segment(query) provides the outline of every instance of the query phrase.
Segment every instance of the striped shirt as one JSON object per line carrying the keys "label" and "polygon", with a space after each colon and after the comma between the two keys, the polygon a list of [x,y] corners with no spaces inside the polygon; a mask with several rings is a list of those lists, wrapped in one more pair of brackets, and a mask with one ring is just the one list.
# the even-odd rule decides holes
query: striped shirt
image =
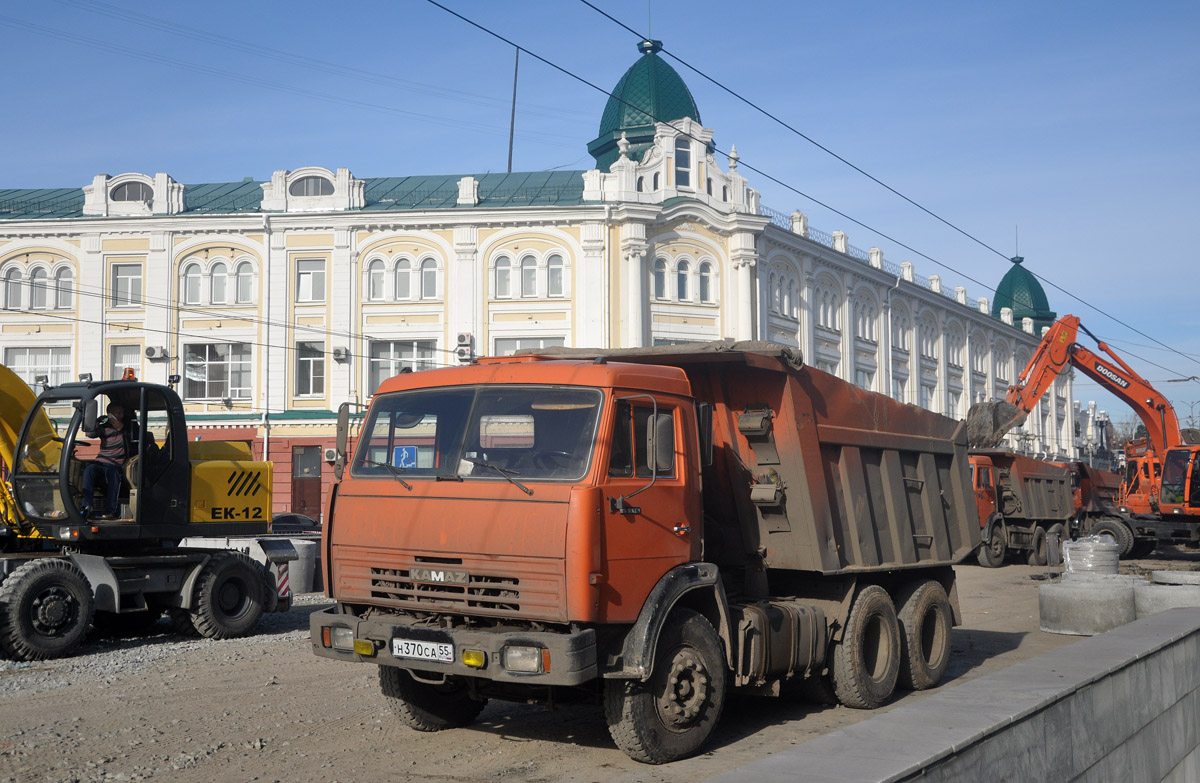
{"label": "striped shirt", "polygon": [[107,424],[100,428],[99,435],[101,441],[99,453],[96,458],[97,462],[112,464],[118,466],[123,465],[126,460],[126,446],[123,432]]}

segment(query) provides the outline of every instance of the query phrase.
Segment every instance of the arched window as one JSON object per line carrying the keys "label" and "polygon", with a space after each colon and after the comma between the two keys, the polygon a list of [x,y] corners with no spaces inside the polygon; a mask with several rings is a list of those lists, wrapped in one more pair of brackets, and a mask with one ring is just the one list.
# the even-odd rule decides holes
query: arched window
{"label": "arched window", "polygon": [[787,300],[788,304],[786,313],[790,318],[798,318],[798,303],[797,299],[798,285],[795,279],[789,279],[787,287]]}
{"label": "arched window", "polygon": [[563,278],[563,260],[561,256],[557,255],[551,255],[547,262],[547,295],[551,297],[560,297],[564,295]]}
{"label": "arched window", "polygon": [[665,259],[660,258],[655,261],[653,269],[653,290],[654,298],[660,300],[666,298],[666,279],[667,265]]}
{"label": "arched window", "polygon": [[252,265],[248,262],[242,262],[237,266],[236,275],[236,301],[239,303],[248,303],[252,301],[254,290],[254,277]]}
{"label": "arched window", "polygon": [[111,191],[110,198],[113,201],[128,202],[141,202],[145,203],[153,200],[153,191],[152,187],[142,182],[135,181],[120,184]]}
{"label": "arched window", "polygon": [[422,299],[437,299],[437,273],[436,262],[432,259],[425,259],[421,262],[420,269],[420,294]]}
{"label": "arched window", "polygon": [[722,193],[721,198],[723,202],[728,202],[729,198],[728,197],[728,186],[722,186]]}
{"label": "arched window", "polygon": [[56,307],[60,309],[71,309],[73,302],[73,271],[69,268],[64,267],[59,269],[55,276],[55,295]]}
{"label": "arched window", "polygon": [[317,176],[306,176],[292,182],[289,188],[289,194],[293,196],[325,196],[334,194],[334,184],[325,177]]}
{"label": "arched window", "polygon": [[214,304],[225,304],[227,300],[228,273],[226,264],[222,262],[217,262],[211,267],[210,274],[210,301]]}
{"label": "arched window", "polygon": [[9,269],[5,276],[5,309],[16,310],[21,309],[21,273],[16,267]]}
{"label": "arched window", "polygon": [[522,297],[532,297],[536,296],[536,283],[537,261],[533,256],[524,256],[521,261],[520,272],[521,270],[520,292]]}
{"label": "arched window", "polygon": [[711,178],[707,178],[706,183],[706,191],[707,195],[712,196],[713,194],[713,184]]}
{"label": "arched window", "polygon": [[640,193],[644,191],[644,177],[639,176],[636,181],[636,191]]}
{"label": "arched window", "polygon": [[677,188],[690,188],[691,152],[690,140],[683,138],[677,138],[675,144],[675,182]]}
{"label": "arched window", "polygon": [[30,298],[29,305],[30,309],[45,309],[47,305],[48,274],[44,268],[35,268],[30,275]]}
{"label": "arched window", "polygon": [[708,303],[713,302],[712,291],[712,265],[707,262],[702,262],[699,268],[699,297],[701,302]]}
{"label": "arched window", "polygon": [[182,290],[184,303],[193,305],[200,303],[201,291],[201,271],[199,263],[191,263],[186,266],[182,278]]}
{"label": "arched window", "polygon": [[511,267],[510,260],[506,257],[501,257],[496,260],[495,267],[495,283],[494,294],[496,298],[509,298],[511,295]]}
{"label": "arched window", "polygon": [[373,259],[368,266],[368,298],[372,301],[379,301],[385,299],[385,267],[384,262],[380,259]]}
{"label": "arched window", "polygon": [[680,301],[688,301],[690,298],[689,284],[690,274],[690,264],[686,261],[680,261],[677,267],[677,299]]}
{"label": "arched window", "polygon": [[781,304],[780,281],[773,272],[769,276],[769,283],[768,288],[770,300],[769,308],[772,313],[779,313]]}
{"label": "arched window", "polygon": [[652,191],[659,191],[659,173],[654,173],[652,180]]}
{"label": "arched window", "polygon": [[397,262],[395,270],[395,298],[398,300],[409,300],[411,297],[411,262],[406,259],[402,259]]}

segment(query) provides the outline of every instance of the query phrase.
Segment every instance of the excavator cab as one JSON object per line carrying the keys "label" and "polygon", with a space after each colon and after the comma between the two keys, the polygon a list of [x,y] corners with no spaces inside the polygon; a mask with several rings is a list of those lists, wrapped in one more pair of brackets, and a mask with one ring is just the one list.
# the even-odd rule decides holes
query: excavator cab
{"label": "excavator cab", "polygon": [[[63,543],[140,539],[158,541],[181,538],[188,521],[189,465],[183,409],[177,394],[169,387],[129,380],[90,383],[70,383],[47,389],[38,397],[26,415],[13,458],[10,479],[16,504],[22,516],[42,535]],[[96,506],[99,498],[83,499],[83,476],[89,462],[95,459],[99,444],[90,434],[96,432],[104,408],[115,401],[124,409],[126,458],[120,470],[119,504],[108,519],[86,519],[83,509]]]}
{"label": "excavator cab", "polygon": [[1185,510],[1200,508],[1200,460],[1197,459],[1200,449],[1194,448],[1170,449],[1163,461],[1159,502],[1160,514],[1180,514],[1189,513]]}

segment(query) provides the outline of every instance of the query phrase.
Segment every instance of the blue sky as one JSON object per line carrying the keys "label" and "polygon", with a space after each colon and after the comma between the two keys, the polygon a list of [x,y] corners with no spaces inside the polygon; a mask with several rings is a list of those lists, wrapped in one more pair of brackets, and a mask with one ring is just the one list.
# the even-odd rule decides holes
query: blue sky
{"label": "blue sky", "polygon": [[[784,212],[801,208],[822,231],[845,230],[856,247],[881,246],[890,262],[914,261],[918,274],[941,274],[946,285],[966,285],[970,299],[992,295],[1018,242],[1027,267],[1045,278],[1052,309],[1075,314],[1173,399],[1181,419],[1200,410],[1200,382],[1166,383],[1166,379],[1200,375],[1197,243],[1189,230],[1200,202],[1200,3],[824,3],[592,0],[629,26],[658,38],[674,53],[996,250],[999,254],[953,231],[675,63],[722,151],[735,143],[742,161],[941,263],[937,264],[743,168],[765,205]],[[166,172],[183,183],[267,179],[274,169],[343,165],[359,176],[474,173],[505,170],[514,50],[422,0],[361,3],[83,0],[48,0],[0,8],[0,43],[11,66],[4,89],[8,120],[0,125],[0,145],[6,152],[0,187],[82,187],[97,173]],[[443,0],[445,5],[607,90],[637,58],[636,37],[575,0],[532,2]],[[587,143],[595,136],[606,96],[529,57],[521,57],[514,170],[588,169]],[[1130,411],[1079,375],[1076,397],[1096,400],[1118,420]]]}

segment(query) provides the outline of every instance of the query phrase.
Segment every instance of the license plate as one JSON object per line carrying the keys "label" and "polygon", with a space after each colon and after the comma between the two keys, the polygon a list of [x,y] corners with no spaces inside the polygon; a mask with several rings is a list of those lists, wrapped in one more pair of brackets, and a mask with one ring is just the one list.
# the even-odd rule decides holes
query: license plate
{"label": "license plate", "polygon": [[409,639],[393,638],[392,643],[392,653],[394,657],[451,663],[455,662],[453,644],[440,642],[427,642]]}

